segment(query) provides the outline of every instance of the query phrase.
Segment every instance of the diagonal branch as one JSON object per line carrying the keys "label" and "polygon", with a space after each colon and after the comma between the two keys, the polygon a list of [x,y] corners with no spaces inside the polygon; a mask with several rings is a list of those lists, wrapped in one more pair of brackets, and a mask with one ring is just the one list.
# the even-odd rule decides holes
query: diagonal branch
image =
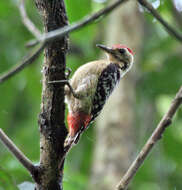
{"label": "diagonal branch", "polygon": [[39,48],[36,48],[36,50],[28,56],[26,57],[25,58],[22,62],[18,64],[14,67],[9,70],[5,73],[0,76],[0,84],[7,80],[14,75],[19,72],[27,66],[34,62],[38,57],[41,53],[45,46],[45,44],[41,44]]}
{"label": "diagonal branch", "polygon": [[62,28],[49,32],[45,34],[37,41],[36,39],[29,43],[29,46],[33,46],[39,43],[40,42],[45,42],[36,50],[24,61],[18,65],[11,69],[1,76],[0,77],[0,84],[14,75],[20,71],[25,67],[33,62],[40,54],[46,45],[45,41],[46,42],[49,42],[54,39],[62,37],[73,31],[77,30],[82,27],[86,25],[87,25],[100,17],[108,14],[116,8],[121,4],[129,0],[117,0],[116,2],[91,15],[92,16],[88,16],[77,22],[72,24],[73,25],[66,26]]}
{"label": "diagonal branch", "polygon": [[157,141],[161,139],[162,135],[167,127],[172,123],[172,119],[177,110],[182,103],[182,85],[181,87],[176,95],[176,97],[174,98],[168,111],[163,117],[161,121],[159,123],[157,127],[140,152],[132,164],[117,186],[117,190],[126,190],[126,189],[128,185],[131,181],[140,167],[141,166],[151,150],[152,150],[153,146],[157,143]]}
{"label": "diagonal branch", "polygon": [[9,150],[19,161],[31,174],[35,174],[34,173],[36,169],[36,168],[30,160],[21,152],[18,148],[9,138],[3,131],[4,130],[0,129],[0,139],[2,142]]}
{"label": "diagonal branch", "polygon": [[138,2],[148,10],[149,10],[152,15],[162,24],[168,33],[174,37],[179,41],[182,42],[182,34],[180,33],[167,23],[161,16],[153,7],[152,5],[145,0],[138,0]]}
{"label": "diagonal branch", "polygon": [[69,33],[78,29],[89,24],[90,23],[94,21],[102,16],[104,16],[108,14],[116,8],[120,6],[119,5],[129,0],[117,0],[117,1],[95,13],[89,16],[87,16],[81,20],[72,24],[47,33],[43,34],[39,39],[30,41],[29,44],[29,46],[33,46],[41,42],[49,42],[59,37],[59,38],[64,36]]}
{"label": "diagonal branch", "polygon": [[40,33],[39,28],[38,30],[32,21],[31,21],[27,15],[25,7],[25,0],[20,0],[19,8],[21,17],[22,17],[22,21],[23,23],[30,32],[37,38],[39,38],[41,35],[41,31]]}

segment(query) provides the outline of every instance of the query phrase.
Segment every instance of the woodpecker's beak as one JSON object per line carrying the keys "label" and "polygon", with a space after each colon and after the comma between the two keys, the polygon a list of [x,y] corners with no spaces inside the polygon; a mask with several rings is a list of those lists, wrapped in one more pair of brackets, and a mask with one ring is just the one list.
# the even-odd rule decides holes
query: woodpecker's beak
{"label": "woodpecker's beak", "polygon": [[104,45],[100,44],[96,44],[96,47],[98,47],[108,53],[111,54],[113,53],[113,49]]}

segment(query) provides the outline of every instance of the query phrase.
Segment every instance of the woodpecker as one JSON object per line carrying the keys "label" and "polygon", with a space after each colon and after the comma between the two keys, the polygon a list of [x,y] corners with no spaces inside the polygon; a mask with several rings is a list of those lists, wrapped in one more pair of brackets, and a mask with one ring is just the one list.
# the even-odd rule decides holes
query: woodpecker
{"label": "woodpecker", "polygon": [[133,54],[132,50],[124,45],[117,44],[112,46],[111,48],[100,44],[96,45],[107,54],[107,59],[102,60],[98,60],[87,63],[79,67],[76,71],[73,76],[69,81],[68,85],[65,88],[66,102],[68,105],[68,110],[69,112],[67,118],[69,133],[65,144],[77,143],[80,135],[84,130],[88,128],[89,124],[98,116],[107,100],[120,80],[131,68],[133,64]]}

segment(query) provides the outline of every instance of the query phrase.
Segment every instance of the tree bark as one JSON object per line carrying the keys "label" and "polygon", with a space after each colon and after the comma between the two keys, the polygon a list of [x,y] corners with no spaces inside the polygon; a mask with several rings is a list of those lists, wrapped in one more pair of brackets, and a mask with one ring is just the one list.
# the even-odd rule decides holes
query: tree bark
{"label": "tree bark", "polygon": [[[63,163],[60,167],[60,163],[62,159],[64,149],[63,148],[64,142],[67,132],[64,121],[65,114],[64,113],[65,109],[64,100],[64,86],[59,84],[48,84],[49,81],[61,80],[65,80],[65,70],[66,60],[65,56],[67,49],[67,37],[55,40],[47,44],[44,53],[44,62],[42,71],[43,77],[42,82],[43,86],[42,93],[41,112],[39,116],[40,136],[40,167],[39,174],[33,178],[36,180],[36,190],[62,190],[62,177]],[[44,26],[44,31],[48,32],[64,26],[68,24],[66,13],[65,9],[64,0],[35,0],[36,5],[42,17]]]}
{"label": "tree bark", "polygon": [[135,53],[134,59],[134,68],[122,79],[118,88],[114,92],[108,101],[96,123],[96,132],[97,138],[93,164],[92,178],[91,179],[92,187],[97,186],[97,190],[108,190],[115,189],[115,187],[130,164],[135,147],[135,140],[134,133],[135,135],[134,123],[135,115],[134,111],[135,107],[135,92],[136,70],[137,61],[139,57],[138,56],[142,42],[142,35],[143,31],[142,20],[140,13],[138,12],[137,5],[135,1],[130,1],[125,5],[120,8],[113,13],[107,21],[106,32],[105,37],[106,45],[120,44],[124,44],[133,49]]}

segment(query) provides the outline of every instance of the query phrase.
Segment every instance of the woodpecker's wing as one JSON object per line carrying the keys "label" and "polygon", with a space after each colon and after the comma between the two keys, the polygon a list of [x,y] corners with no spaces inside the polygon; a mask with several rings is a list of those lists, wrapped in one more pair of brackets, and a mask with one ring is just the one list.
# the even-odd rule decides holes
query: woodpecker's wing
{"label": "woodpecker's wing", "polygon": [[80,95],[80,97],[83,97],[83,95],[86,99],[89,95],[91,98],[95,92],[95,88],[94,88],[97,84],[98,79],[96,74],[88,74],[90,75],[86,75],[82,80],[80,80],[79,84],[75,90],[75,93]]}
{"label": "woodpecker's wing", "polygon": [[77,69],[70,81],[70,83],[78,98],[74,98],[72,94],[70,93],[67,94],[66,99],[67,105],[68,103],[69,112],[75,113],[79,112],[83,112],[88,114],[90,115],[91,113],[93,98],[95,95],[98,79],[101,73],[108,65],[109,64],[107,60],[98,60],[100,61],[95,61],[85,64]]}
{"label": "woodpecker's wing", "polygon": [[[74,90],[84,83],[86,83],[88,79],[94,75],[95,75],[97,79],[98,79],[103,70],[107,67],[109,63],[108,62],[107,60],[98,60],[100,61],[95,61],[87,63],[78,68],[71,79],[71,85]],[[91,85],[94,85],[93,88],[96,88],[95,83],[91,84],[92,83],[88,83]]]}
{"label": "woodpecker's wing", "polygon": [[119,67],[117,64],[113,64],[111,63],[103,70],[98,79],[97,87],[96,90],[95,95],[93,99],[92,108],[92,112],[91,110],[92,117],[91,121],[92,121],[98,116],[102,109],[106,101],[111,94],[114,89],[116,85],[119,81],[121,77],[121,76],[120,72]]}

